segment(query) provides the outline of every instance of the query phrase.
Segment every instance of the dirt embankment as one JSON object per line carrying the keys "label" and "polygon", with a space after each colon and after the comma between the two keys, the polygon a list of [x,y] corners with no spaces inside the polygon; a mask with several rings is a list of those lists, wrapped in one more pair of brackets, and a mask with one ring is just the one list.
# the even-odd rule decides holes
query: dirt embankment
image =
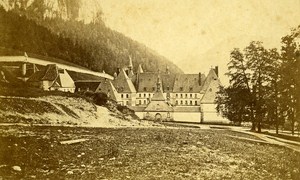
{"label": "dirt embankment", "polygon": [[35,98],[13,97],[2,96],[0,99],[0,123],[18,123],[41,124],[54,124],[69,125],[90,126],[103,127],[126,126],[142,126],[150,124],[145,122],[134,119],[130,116],[127,116],[117,111],[113,112],[108,110],[106,107],[98,106],[90,102],[85,99],[78,97],[51,96],[47,96]]}

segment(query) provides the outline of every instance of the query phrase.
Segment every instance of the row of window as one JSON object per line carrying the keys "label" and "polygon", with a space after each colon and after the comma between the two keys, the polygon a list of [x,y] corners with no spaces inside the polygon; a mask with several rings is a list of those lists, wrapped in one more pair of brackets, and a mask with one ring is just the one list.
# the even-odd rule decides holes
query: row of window
{"label": "row of window", "polygon": [[129,94],[121,94],[121,98],[126,98],[124,97],[129,98]]}
{"label": "row of window", "polygon": [[[186,99],[186,101],[181,100],[180,103],[180,105],[184,105],[182,104],[187,105],[198,105],[198,101],[189,101],[189,103]],[[179,105],[179,101],[176,100],[176,105]]]}
{"label": "row of window", "polygon": [[[196,94],[192,95],[194,94],[176,94],[176,98],[198,98],[198,95]],[[143,98],[151,97],[155,94],[148,93],[150,94],[145,93],[143,94],[139,94],[139,96],[138,94],[139,98],[145,97]],[[128,98],[131,96],[128,94],[121,94],[121,98]],[[170,97],[170,93],[167,93],[167,99],[171,98]]]}
{"label": "row of window", "polygon": [[[199,96],[196,94],[195,93],[193,97],[193,94],[176,94],[176,98],[179,98],[180,95],[180,98],[185,98],[183,97],[188,98],[188,97],[191,98],[196,98]],[[151,97],[151,93],[147,94],[146,93],[142,94],[139,94],[139,96],[141,99],[143,95],[144,98],[148,97]],[[167,97],[170,97],[170,93],[167,93]]]}
{"label": "row of window", "polygon": [[146,104],[149,102],[146,100],[139,100],[139,105]]}
{"label": "row of window", "polygon": [[[170,91],[170,87],[168,85],[166,88],[167,91]],[[189,87],[189,91],[193,91],[193,87]],[[180,87],[180,91],[183,91],[184,90],[183,87]],[[143,90],[146,91],[147,91],[147,87],[144,87]],[[155,91],[155,87],[152,87],[152,91]]]}
{"label": "row of window", "polygon": [[[187,97],[192,98],[193,98],[193,94],[188,94],[190,95],[186,94],[176,94],[176,98],[179,98],[179,95],[181,99],[182,98],[185,96],[185,98],[189,98]],[[194,98],[197,98],[197,94],[194,94]]]}

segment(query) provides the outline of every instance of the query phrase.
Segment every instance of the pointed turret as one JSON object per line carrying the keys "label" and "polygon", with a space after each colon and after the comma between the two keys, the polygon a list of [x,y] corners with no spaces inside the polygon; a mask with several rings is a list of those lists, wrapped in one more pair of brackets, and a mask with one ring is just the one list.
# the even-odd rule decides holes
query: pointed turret
{"label": "pointed turret", "polygon": [[129,58],[129,63],[128,70],[127,74],[128,72],[128,77],[131,78],[134,76],[133,67],[132,59],[130,55]]}
{"label": "pointed turret", "polygon": [[143,73],[144,73],[143,69],[141,64],[139,64],[137,72],[138,74]]}
{"label": "pointed turret", "polygon": [[158,76],[157,78],[156,87],[157,85],[156,91],[151,99],[151,101],[165,101],[165,98],[164,98],[162,89],[160,76]]}
{"label": "pointed turret", "polygon": [[169,67],[167,64],[166,69],[166,74],[170,74]]}
{"label": "pointed turret", "polygon": [[131,56],[129,56],[129,65],[128,66],[129,70],[132,70],[133,69],[133,65]]}

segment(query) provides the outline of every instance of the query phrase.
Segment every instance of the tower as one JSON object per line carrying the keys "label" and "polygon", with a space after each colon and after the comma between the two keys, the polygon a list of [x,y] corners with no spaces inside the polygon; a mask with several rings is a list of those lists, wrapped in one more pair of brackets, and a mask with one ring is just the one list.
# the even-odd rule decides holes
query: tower
{"label": "tower", "polygon": [[157,84],[156,82],[157,88],[157,92],[161,91],[161,82],[159,74],[157,78]]}
{"label": "tower", "polygon": [[166,74],[170,74],[169,67],[167,64],[166,69]]}
{"label": "tower", "polygon": [[128,67],[129,71],[132,71],[133,69],[133,65],[131,56],[129,56],[129,63]]}
{"label": "tower", "polygon": [[132,61],[131,56],[129,56],[129,60],[128,71],[128,77],[131,78],[134,76],[133,68],[133,64]]}

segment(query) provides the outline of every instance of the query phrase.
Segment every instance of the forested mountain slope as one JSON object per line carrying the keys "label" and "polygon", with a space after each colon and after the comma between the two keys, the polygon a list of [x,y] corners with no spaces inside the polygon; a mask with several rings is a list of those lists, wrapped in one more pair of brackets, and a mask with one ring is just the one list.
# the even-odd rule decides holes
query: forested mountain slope
{"label": "forested mountain slope", "polygon": [[[27,0],[3,0],[0,4],[0,30],[1,48],[0,55],[13,55],[14,50],[21,51],[62,59],[88,68],[97,71],[104,71],[110,74],[114,73],[118,67],[127,66],[129,57],[132,57],[135,69],[141,63],[146,71],[156,71],[159,69],[163,70],[168,65],[171,72],[178,73],[183,72],[174,64],[147,47],[129,38],[122,34],[112,30],[105,25],[101,18],[101,10],[93,11],[89,16],[93,18],[83,18],[88,16],[83,12],[85,1],[76,0],[76,3],[66,0]],[[4,47],[7,51],[3,50]]]}

